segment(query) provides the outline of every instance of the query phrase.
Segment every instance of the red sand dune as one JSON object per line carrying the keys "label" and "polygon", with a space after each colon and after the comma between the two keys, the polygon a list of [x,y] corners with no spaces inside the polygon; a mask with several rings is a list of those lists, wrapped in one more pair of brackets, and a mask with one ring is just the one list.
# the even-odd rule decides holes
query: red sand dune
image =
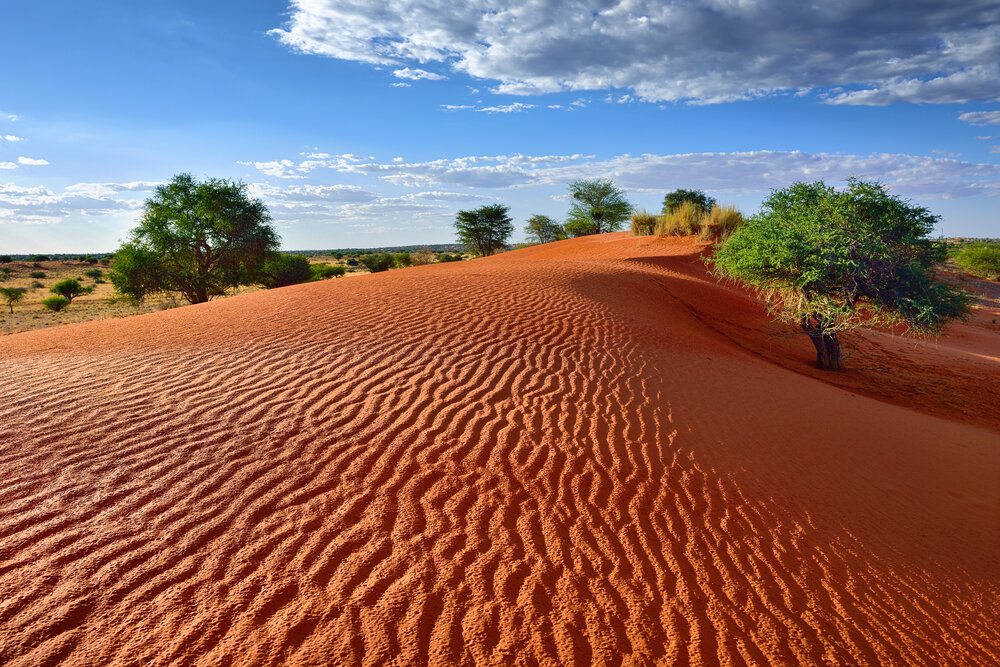
{"label": "red sand dune", "polygon": [[531,248],[486,259],[292,287],[132,318],[75,325],[0,337],[0,663],[9,665],[86,664],[717,664],[998,664],[1000,655],[1000,336],[983,317],[939,342],[920,343],[876,333],[850,337],[855,369],[839,374],[814,372],[808,340],[783,338],[746,293],[707,276],[694,243],[611,234]]}

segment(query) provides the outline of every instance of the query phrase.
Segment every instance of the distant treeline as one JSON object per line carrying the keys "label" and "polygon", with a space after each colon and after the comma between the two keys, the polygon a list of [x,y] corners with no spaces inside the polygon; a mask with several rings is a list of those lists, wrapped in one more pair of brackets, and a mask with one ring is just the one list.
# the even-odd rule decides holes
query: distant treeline
{"label": "distant treeline", "polygon": [[304,255],[311,256],[330,255],[337,253],[347,256],[352,256],[368,254],[408,252],[415,252],[425,249],[435,252],[461,252],[465,250],[465,245],[458,243],[448,244],[425,244],[394,246],[362,248],[343,248],[316,250],[290,250],[282,251],[288,254]]}

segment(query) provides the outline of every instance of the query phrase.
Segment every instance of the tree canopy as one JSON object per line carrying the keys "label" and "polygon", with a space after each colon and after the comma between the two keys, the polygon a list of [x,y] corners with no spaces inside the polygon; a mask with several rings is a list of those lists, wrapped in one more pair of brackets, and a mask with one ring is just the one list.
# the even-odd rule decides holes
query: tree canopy
{"label": "tree canopy", "polygon": [[604,179],[588,180],[582,179],[569,184],[569,190],[574,201],[569,212],[565,226],[566,232],[575,237],[616,231],[620,229],[623,221],[629,218],[632,212],[632,205],[626,200],[624,192],[610,180]]}
{"label": "tree canopy", "polygon": [[827,369],[839,369],[842,362],[838,332],[866,325],[904,325],[913,333],[939,334],[948,321],[966,316],[972,298],[967,293],[935,279],[932,267],[946,258],[945,244],[928,238],[938,217],[887,192],[882,184],[851,179],[846,190],[840,192],[822,182],[800,183],[772,192],[757,215],[752,217],[718,248],[711,262],[717,272],[754,287],[764,296],[772,315],[801,327],[816,348],[818,366]]}
{"label": "tree canopy", "polygon": [[287,286],[307,282],[312,279],[311,264],[307,256],[282,253],[275,253],[265,261],[260,281],[263,286],[269,289]]}
{"label": "tree canopy", "polygon": [[56,283],[49,289],[53,293],[64,297],[70,302],[76,297],[92,293],[94,288],[92,287],[85,287],[76,279],[66,279]]}
{"label": "tree canopy", "polygon": [[0,299],[4,300],[9,308],[12,315],[14,311],[12,306],[24,299],[25,293],[25,288],[12,288],[0,287]]}
{"label": "tree canopy", "polygon": [[129,240],[116,252],[110,278],[117,291],[135,300],[141,300],[151,294],[162,291],[178,291],[191,303],[205,302],[233,287],[261,282],[264,263],[278,248],[278,236],[271,223],[271,217],[263,201],[248,197],[245,184],[212,178],[199,183],[189,174],[178,174],[169,183],[157,187],[153,196],[147,200],[139,226],[131,231]]}
{"label": "tree canopy", "polygon": [[489,256],[506,247],[514,228],[513,223],[509,215],[509,207],[501,204],[492,204],[483,206],[474,210],[462,210],[457,213],[455,223],[458,239],[474,254],[482,256]]}
{"label": "tree canopy", "polygon": [[529,218],[525,230],[528,241],[542,244],[568,238],[564,227],[548,216],[538,214]]}
{"label": "tree canopy", "polygon": [[667,194],[664,199],[662,210],[662,214],[673,214],[684,202],[690,202],[700,208],[704,214],[709,214],[716,204],[716,200],[708,196],[701,190],[697,190],[677,189]]}

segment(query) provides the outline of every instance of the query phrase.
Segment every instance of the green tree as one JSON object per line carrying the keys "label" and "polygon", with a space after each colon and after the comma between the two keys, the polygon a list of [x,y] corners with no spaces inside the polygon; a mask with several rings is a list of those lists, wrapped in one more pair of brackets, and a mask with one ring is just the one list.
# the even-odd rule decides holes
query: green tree
{"label": "green tree", "polygon": [[366,254],[359,257],[358,262],[372,273],[383,272],[393,268],[395,261],[395,257],[390,253],[385,252],[381,253]]}
{"label": "green tree", "polygon": [[342,265],[315,264],[310,267],[313,280],[317,280],[328,279],[332,277],[343,277],[346,273],[346,267]]}
{"label": "green tree", "polygon": [[630,217],[633,207],[626,199],[623,191],[610,180],[602,179],[588,180],[582,179],[569,184],[569,190],[574,202],[571,207],[565,225],[566,232],[574,237],[611,232],[621,229],[622,222]]}
{"label": "green tree", "polygon": [[92,293],[94,288],[92,287],[85,287],[76,279],[66,279],[58,282],[50,288],[51,292],[64,297],[70,302],[76,297]]}
{"label": "green tree", "polygon": [[955,263],[965,270],[977,276],[993,280],[1000,279],[1000,243],[973,243],[961,249],[955,257]]}
{"label": "green tree", "polygon": [[265,260],[278,249],[278,236],[271,224],[270,214],[262,201],[247,197],[245,184],[216,179],[198,182],[189,174],[178,174],[169,183],[157,187],[154,195],[146,201],[140,225],[131,231],[129,240],[115,253],[114,265],[110,277],[117,291],[134,300],[141,300],[150,294],[162,291],[177,291],[191,303],[205,302],[235,286],[260,283]]}
{"label": "green tree", "polygon": [[308,257],[301,255],[275,253],[265,261],[260,280],[263,286],[270,289],[307,282],[312,279],[311,266]]}
{"label": "green tree", "polygon": [[0,296],[6,303],[10,310],[11,315],[14,311],[13,308],[14,304],[22,301],[25,295],[25,290],[22,288],[8,288],[0,287]]}
{"label": "green tree", "polygon": [[509,215],[509,207],[501,204],[491,204],[469,211],[462,210],[457,213],[455,224],[458,240],[462,243],[474,254],[482,256],[489,256],[505,248],[514,229],[513,223]]}
{"label": "green tree", "polygon": [[528,241],[543,244],[567,238],[566,232],[563,226],[548,216],[538,214],[531,217],[528,221],[525,230]]}
{"label": "green tree", "polygon": [[904,325],[913,333],[939,334],[951,319],[966,317],[971,301],[970,295],[935,279],[931,267],[946,257],[945,244],[928,238],[938,217],[887,192],[882,184],[850,179],[847,190],[839,192],[821,182],[801,183],[770,193],[759,213],[751,218],[708,260],[717,272],[754,287],[764,297],[772,315],[799,326],[808,335],[817,352],[817,365],[824,369],[840,369],[842,364],[839,332],[867,325]]}
{"label": "green tree", "polygon": [[716,199],[707,196],[702,190],[696,190],[678,189],[667,194],[664,199],[662,210],[662,214],[672,214],[685,202],[691,202],[700,208],[705,215],[709,214],[716,204]]}
{"label": "green tree", "polygon": [[13,261],[12,257],[9,255],[0,255],[0,263],[9,263]]}

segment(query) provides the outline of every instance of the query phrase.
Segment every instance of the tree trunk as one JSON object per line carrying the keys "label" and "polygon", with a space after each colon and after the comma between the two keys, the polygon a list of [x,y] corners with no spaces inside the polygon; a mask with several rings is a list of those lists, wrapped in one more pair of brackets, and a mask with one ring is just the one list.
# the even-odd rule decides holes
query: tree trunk
{"label": "tree trunk", "polygon": [[802,327],[809,337],[817,352],[817,366],[824,370],[842,370],[841,347],[836,333],[826,331],[822,321],[818,321],[814,318],[803,319]]}

